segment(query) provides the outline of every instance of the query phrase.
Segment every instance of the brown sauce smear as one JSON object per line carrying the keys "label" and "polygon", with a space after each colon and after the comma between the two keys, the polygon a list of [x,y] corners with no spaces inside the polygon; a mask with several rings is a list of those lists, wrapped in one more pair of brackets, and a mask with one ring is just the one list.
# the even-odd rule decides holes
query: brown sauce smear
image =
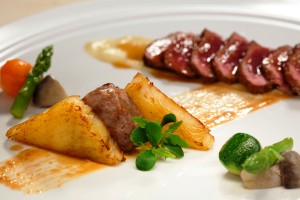
{"label": "brown sauce smear", "polygon": [[56,188],[69,181],[73,179],[81,176],[92,171],[100,169],[104,167],[103,165],[86,160],[82,160],[58,154],[44,150],[36,148],[29,148],[21,151],[16,155],[10,159],[0,162],[0,183],[1,183],[11,188],[16,190],[20,190],[27,194],[40,193],[48,190],[54,188]]}
{"label": "brown sauce smear", "polygon": [[181,105],[202,122],[209,128],[211,128],[239,117],[245,116],[249,113],[270,105],[284,99],[290,98],[290,96],[281,93],[275,90],[271,92],[263,94],[252,94],[246,91],[242,86],[238,84],[234,85],[230,85],[219,83],[215,83],[217,84],[208,85],[192,91],[177,95],[172,99],[176,102]]}

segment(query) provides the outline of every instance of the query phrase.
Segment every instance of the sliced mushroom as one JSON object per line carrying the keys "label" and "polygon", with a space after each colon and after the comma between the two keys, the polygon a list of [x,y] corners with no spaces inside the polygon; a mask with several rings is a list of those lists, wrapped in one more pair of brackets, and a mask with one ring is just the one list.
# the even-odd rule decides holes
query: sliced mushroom
{"label": "sliced mushroom", "polygon": [[39,83],[33,95],[33,103],[38,106],[43,107],[49,107],[55,104],[60,101],[66,97],[67,97],[67,94],[64,89],[59,82],[50,75],[48,75]]}
{"label": "sliced mushroom", "polygon": [[282,185],[281,180],[281,176],[279,166],[278,164],[275,165],[270,168],[270,169],[258,174],[253,174],[246,172],[248,171],[242,170],[242,171],[240,175],[243,182],[244,187],[250,189],[260,189],[277,187]]}
{"label": "sliced mushroom", "polygon": [[300,156],[297,152],[293,151],[285,151],[287,152],[283,152],[282,155],[284,158],[284,160],[280,163],[280,167],[282,178],[282,182],[285,188],[291,189],[292,188],[299,188],[300,186]]}

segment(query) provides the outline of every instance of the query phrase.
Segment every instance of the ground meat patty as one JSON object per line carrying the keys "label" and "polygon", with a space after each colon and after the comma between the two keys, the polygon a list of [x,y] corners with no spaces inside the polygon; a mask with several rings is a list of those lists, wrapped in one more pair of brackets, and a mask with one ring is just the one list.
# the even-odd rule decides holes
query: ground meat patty
{"label": "ground meat patty", "polygon": [[193,69],[190,64],[190,61],[191,53],[196,43],[198,37],[195,35],[196,34],[179,32],[180,33],[175,33],[177,34],[173,36],[172,44],[168,46],[168,47],[164,53],[164,63],[166,67],[167,68],[172,71],[180,75],[182,75],[189,78],[193,78],[196,77],[196,73]]}
{"label": "ground meat patty", "polygon": [[92,91],[86,95],[83,99],[84,102],[91,107],[96,114],[103,122],[109,131],[111,136],[120,147],[123,152],[129,152],[133,150],[134,146],[130,139],[130,135],[133,129],[138,126],[132,121],[132,117],[141,115],[139,110],[132,100],[123,89],[115,86],[111,83],[108,83]]}
{"label": "ground meat patty", "polygon": [[233,33],[225,42],[225,43],[224,47],[218,50],[213,61],[213,68],[218,79],[219,80],[226,83],[234,83],[238,81],[237,72],[237,70],[240,64],[240,61],[243,56],[248,45],[248,41],[243,37],[236,33]]}
{"label": "ground meat patty", "polygon": [[249,91],[253,93],[262,93],[270,91],[272,88],[272,84],[268,81],[266,80],[261,71],[262,60],[270,54],[270,50],[267,48],[263,47],[257,43],[253,41],[249,43],[249,45],[240,65],[238,69],[238,74],[239,82],[243,84],[248,90]]}
{"label": "ground meat patty", "polygon": [[292,94],[292,92],[284,77],[282,66],[286,63],[292,51],[292,49],[289,45],[285,45],[278,48],[262,61],[262,69],[264,76],[270,83],[274,85],[274,87],[283,92],[287,94]]}
{"label": "ground meat patty", "polygon": [[212,66],[212,61],[216,53],[224,43],[220,36],[213,32],[206,29],[201,34],[199,42],[193,50],[192,52],[191,59],[191,64],[202,79],[207,82],[212,82],[217,81],[217,79],[214,73]]}
{"label": "ground meat patty", "polygon": [[293,49],[293,53],[290,55],[288,60],[285,66],[284,67],[284,73],[286,80],[292,89],[292,91],[296,93],[298,95],[300,95],[300,44],[297,44]]}

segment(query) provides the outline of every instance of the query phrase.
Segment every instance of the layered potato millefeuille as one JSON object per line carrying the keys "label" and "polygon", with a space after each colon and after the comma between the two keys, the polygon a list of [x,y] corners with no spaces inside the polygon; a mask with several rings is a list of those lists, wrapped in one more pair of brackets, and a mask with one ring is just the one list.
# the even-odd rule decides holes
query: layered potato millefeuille
{"label": "layered potato millefeuille", "polygon": [[112,165],[116,164],[125,159],[120,149],[111,137],[107,129],[103,123],[95,114],[90,107],[85,104],[80,98],[79,96],[70,96],[61,101],[42,113],[31,117],[26,121],[9,129],[7,133],[7,137],[17,141],[64,154],[77,157],[89,159],[101,163]]}
{"label": "layered potato millefeuille", "polygon": [[[78,96],[70,96],[59,102],[42,113],[31,117],[26,121],[10,128],[7,132],[7,137],[13,140],[64,154],[94,161],[100,163],[111,165],[117,164],[125,160],[123,152],[114,140],[104,122],[97,115],[90,106],[86,105],[84,101]],[[137,106],[145,119],[152,120],[161,120],[165,114],[172,113],[176,115],[178,120],[184,121],[176,133],[189,144],[191,148],[202,150],[208,150],[213,146],[214,138],[210,133],[210,131],[206,126],[154,86],[149,80],[139,72],[125,88],[125,91]]]}

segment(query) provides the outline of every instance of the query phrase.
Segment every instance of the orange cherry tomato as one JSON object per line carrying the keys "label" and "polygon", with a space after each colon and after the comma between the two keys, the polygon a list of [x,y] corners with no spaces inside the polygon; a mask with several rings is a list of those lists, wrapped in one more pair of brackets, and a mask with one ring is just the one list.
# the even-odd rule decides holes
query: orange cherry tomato
{"label": "orange cherry tomato", "polygon": [[29,63],[20,59],[14,59],[6,62],[2,67],[0,73],[0,86],[2,87],[3,91],[12,96],[16,96],[26,81],[28,73],[31,71],[32,67],[33,66]]}

